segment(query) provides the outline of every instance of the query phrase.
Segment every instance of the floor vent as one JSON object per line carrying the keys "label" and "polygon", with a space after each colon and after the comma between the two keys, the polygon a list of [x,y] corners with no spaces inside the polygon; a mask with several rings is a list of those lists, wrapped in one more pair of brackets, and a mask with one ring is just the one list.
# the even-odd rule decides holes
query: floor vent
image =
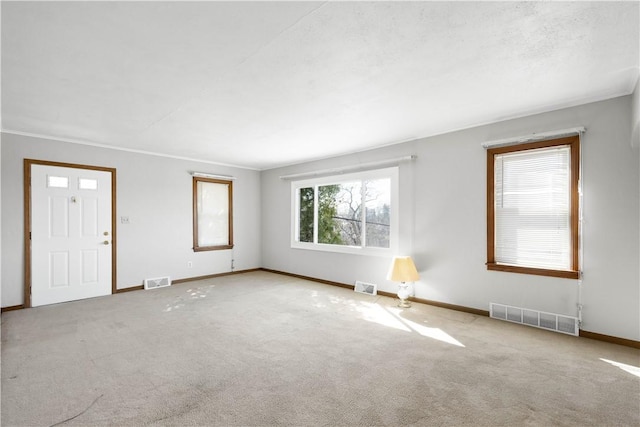
{"label": "floor vent", "polygon": [[576,336],[579,336],[579,326],[578,319],[574,317],[544,312],[528,309],[494,303],[490,303],[490,317],[540,328]]}
{"label": "floor vent", "polygon": [[153,289],[170,286],[171,284],[171,280],[169,276],[164,277],[147,279],[144,280],[144,289]]}
{"label": "floor vent", "polygon": [[377,295],[377,285],[363,282],[359,281],[356,281],[355,284],[354,290],[357,292],[364,293],[370,295]]}

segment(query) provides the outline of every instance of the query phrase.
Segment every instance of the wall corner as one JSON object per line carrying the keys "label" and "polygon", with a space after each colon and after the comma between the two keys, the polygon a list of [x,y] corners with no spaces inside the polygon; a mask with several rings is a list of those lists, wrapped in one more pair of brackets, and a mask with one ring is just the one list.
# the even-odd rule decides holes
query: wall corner
{"label": "wall corner", "polygon": [[634,90],[632,93],[631,122],[631,145],[634,149],[640,147],[640,74],[636,77],[636,82]]}

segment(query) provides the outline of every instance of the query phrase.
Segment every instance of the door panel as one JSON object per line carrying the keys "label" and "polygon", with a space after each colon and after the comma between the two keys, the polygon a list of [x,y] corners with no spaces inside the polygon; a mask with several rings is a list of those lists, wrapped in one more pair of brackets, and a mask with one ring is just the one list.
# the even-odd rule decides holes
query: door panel
{"label": "door panel", "polygon": [[49,263],[50,271],[49,284],[51,288],[68,287],[69,285],[69,252],[50,252],[49,257]]}
{"label": "door panel", "polygon": [[45,165],[31,164],[31,306],[36,306],[111,294],[112,286],[112,209],[111,172],[105,171]]}
{"label": "door panel", "polygon": [[81,237],[98,237],[98,202],[97,198],[83,198],[81,202]]}
{"label": "door panel", "polygon": [[99,278],[98,262],[99,256],[97,250],[83,250],[82,253],[82,277],[81,284],[84,285],[92,284],[97,282]]}
{"label": "door panel", "polygon": [[68,236],[69,221],[68,202],[67,197],[51,197],[49,200],[49,212],[48,212],[50,224],[49,232],[49,236],[52,237],[67,238]]}

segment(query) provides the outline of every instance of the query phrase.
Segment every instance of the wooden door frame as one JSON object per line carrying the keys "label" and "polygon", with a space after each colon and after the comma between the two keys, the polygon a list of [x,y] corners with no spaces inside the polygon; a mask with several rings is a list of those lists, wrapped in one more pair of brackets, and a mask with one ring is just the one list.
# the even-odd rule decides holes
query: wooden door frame
{"label": "wooden door frame", "polygon": [[117,290],[116,286],[117,260],[116,256],[117,252],[116,214],[116,169],[112,168],[88,165],[77,164],[29,159],[24,158],[24,179],[23,183],[24,191],[24,241],[25,259],[24,282],[24,307],[27,308],[31,307],[31,213],[31,165],[38,165],[71,168],[109,172],[111,175],[111,216],[112,238],[111,252],[112,260],[111,274],[112,278],[111,290],[111,294],[115,294]]}

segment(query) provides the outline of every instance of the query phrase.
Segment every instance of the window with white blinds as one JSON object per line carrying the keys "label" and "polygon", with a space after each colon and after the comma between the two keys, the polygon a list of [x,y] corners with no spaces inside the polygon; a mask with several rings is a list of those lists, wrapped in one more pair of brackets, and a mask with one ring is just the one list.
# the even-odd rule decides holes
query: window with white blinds
{"label": "window with white blinds", "polygon": [[193,181],[193,251],[225,250],[233,248],[232,181],[216,179],[194,176]]}
{"label": "window with white blinds", "polygon": [[566,277],[577,277],[578,201],[577,194],[578,164],[578,136],[554,140],[488,150],[488,213],[488,269]]}

